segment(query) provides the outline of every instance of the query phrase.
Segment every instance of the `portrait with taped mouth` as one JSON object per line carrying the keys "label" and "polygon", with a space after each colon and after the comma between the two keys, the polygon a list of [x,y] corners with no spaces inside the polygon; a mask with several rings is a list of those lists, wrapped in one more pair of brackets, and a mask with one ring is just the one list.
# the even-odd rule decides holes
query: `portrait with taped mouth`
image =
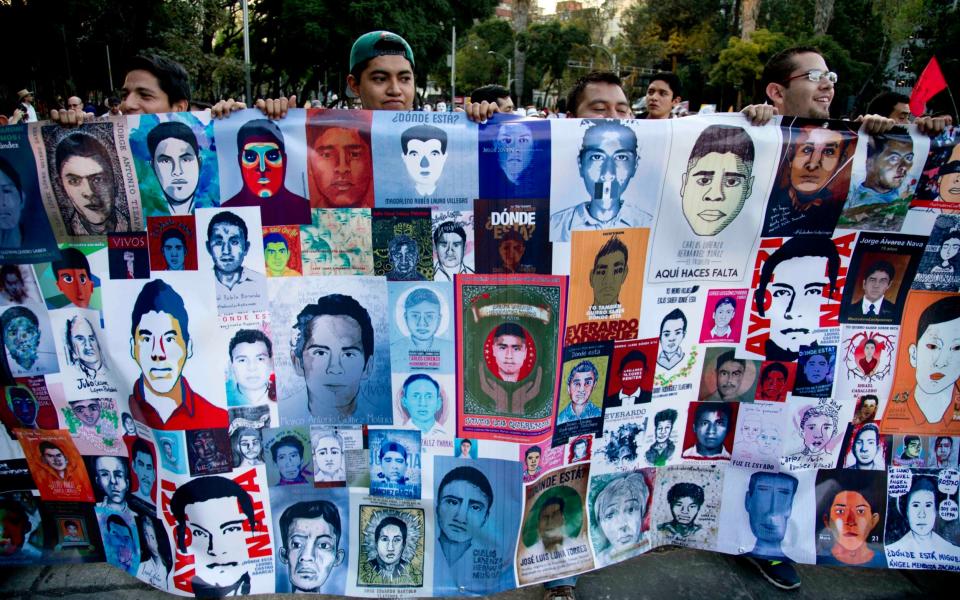
{"label": "portrait with taped mouth", "polygon": [[663,180],[661,175],[666,161],[665,153],[654,150],[670,144],[669,122],[648,121],[642,130],[629,121],[609,119],[553,121],[552,128],[555,136],[565,135],[572,139],[580,139],[580,143],[552,147],[551,190],[564,190],[551,198],[550,241],[570,241],[572,230],[638,227],[646,227],[652,223]]}
{"label": "portrait with taped mouth", "polygon": [[88,123],[72,129],[52,125],[40,127],[42,140],[33,140],[41,168],[46,170],[41,175],[41,191],[45,198],[45,205],[56,231],[75,236],[103,235],[110,233],[142,230],[144,225],[140,209],[138,188],[125,185],[122,164],[131,160],[128,152],[120,156],[114,135],[123,136],[124,121]]}
{"label": "portrait with taped mouth", "polygon": [[849,190],[853,158],[858,141],[855,125],[838,121],[831,122],[785,117],[782,122],[783,146],[776,178],[770,196],[762,232],[763,236],[772,236],[804,234],[832,234],[842,211]]}

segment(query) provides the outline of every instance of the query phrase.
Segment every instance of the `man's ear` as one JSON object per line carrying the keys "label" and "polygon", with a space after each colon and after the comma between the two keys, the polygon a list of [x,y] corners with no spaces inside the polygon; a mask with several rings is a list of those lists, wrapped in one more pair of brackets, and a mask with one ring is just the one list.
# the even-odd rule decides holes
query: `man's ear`
{"label": "man's ear", "polygon": [[192,358],[193,352],[193,348],[192,339],[189,339],[186,344],[186,349],[187,353],[186,358],[188,359]]}
{"label": "man's ear", "polygon": [[371,374],[373,370],[373,366],[374,356],[371,354],[369,358],[367,358],[365,364],[361,378],[361,380],[366,380]]}
{"label": "man's ear", "polygon": [[911,344],[908,349],[909,359],[911,365],[915,370],[917,366],[917,357],[916,359],[917,351],[917,344]]}
{"label": "man's ear", "polygon": [[336,557],[334,561],[332,566],[335,567],[339,566],[342,563],[345,556],[345,551],[342,549],[338,549],[336,553]]}
{"label": "man's ear", "polygon": [[681,97],[679,96],[674,96],[673,100],[671,105],[674,107],[678,106],[681,101]]}
{"label": "man's ear", "polygon": [[359,90],[359,86],[360,82],[353,74],[347,74],[347,81],[348,85],[353,92],[358,98],[360,95]]}
{"label": "man's ear", "polygon": [[680,193],[681,199],[684,194],[685,192],[685,187],[687,183],[688,179],[688,174],[689,173],[685,172],[682,174],[681,181],[681,188]]}
{"label": "man's ear", "polygon": [[775,104],[778,102],[783,102],[785,95],[785,87],[781,84],[773,82],[769,82],[765,89],[765,92],[768,98]]}
{"label": "man's ear", "polygon": [[290,353],[291,359],[294,369],[298,376],[303,377],[305,376],[304,373],[302,361],[296,354],[295,350],[291,349]]}
{"label": "man's ear", "polygon": [[285,564],[289,564],[289,559],[286,547],[282,546],[279,551],[279,555],[281,563]]}
{"label": "man's ear", "polygon": [[135,346],[136,342],[134,337],[132,336],[130,339],[130,353],[131,359],[132,357],[136,363],[137,359],[135,353]]}
{"label": "man's ear", "polygon": [[189,102],[185,99],[181,99],[176,102],[172,103],[171,106],[172,112],[185,112],[189,111]]}
{"label": "man's ear", "polygon": [[[751,176],[747,178],[745,182],[746,188],[744,196],[744,201],[751,195],[755,178],[755,176]],[[752,165],[751,167],[751,173],[752,171]]]}

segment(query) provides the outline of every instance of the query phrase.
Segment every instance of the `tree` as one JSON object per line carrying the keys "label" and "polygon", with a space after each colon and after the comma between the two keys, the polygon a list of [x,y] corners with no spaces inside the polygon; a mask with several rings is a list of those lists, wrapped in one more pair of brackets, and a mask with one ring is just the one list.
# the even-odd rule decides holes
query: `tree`
{"label": "tree", "polygon": [[[765,63],[774,54],[790,45],[790,40],[782,34],[769,31],[765,29],[755,30],[749,40],[733,37],[729,39],[727,48],[721,51],[717,62],[709,72],[710,85],[733,87],[737,93],[737,108],[754,99],[761,99],[764,91],[758,89]],[[747,95],[746,102],[743,97],[743,93]]]}
{"label": "tree", "polygon": [[[488,54],[491,50],[511,59],[513,55],[514,37],[513,30],[507,22],[499,19],[489,19],[474,26],[469,32],[456,54],[457,63],[456,82],[457,88],[467,94],[472,90],[483,85],[494,83],[506,85],[508,76],[508,65],[503,58]],[[438,69],[433,75],[436,80],[443,80],[442,69]]]}
{"label": "tree", "polygon": [[589,32],[576,23],[565,24],[555,20],[532,25],[526,34],[520,38],[519,44],[525,48],[528,65],[528,81],[534,87],[548,80],[544,88],[547,93],[563,78],[572,51],[577,47],[589,46],[591,40]]}
{"label": "tree", "polygon": [[[526,79],[526,57],[525,48],[518,44],[514,45],[514,71],[516,79],[515,90],[518,104],[522,104],[525,89],[524,86]],[[518,37],[527,31],[529,23],[529,15],[531,4],[531,0],[514,0],[513,5],[513,20],[512,24],[515,35]]]}

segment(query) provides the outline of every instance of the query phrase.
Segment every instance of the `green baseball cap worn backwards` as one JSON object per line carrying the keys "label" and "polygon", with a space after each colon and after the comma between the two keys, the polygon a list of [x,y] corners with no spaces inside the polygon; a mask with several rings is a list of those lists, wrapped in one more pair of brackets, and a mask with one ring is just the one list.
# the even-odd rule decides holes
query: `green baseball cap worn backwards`
{"label": "green baseball cap worn backwards", "polygon": [[397,34],[387,31],[373,31],[360,36],[353,44],[350,55],[350,71],[353,72],[356,65],[374,58],[385,55],[397,55],[405,57],[414,67],[415,63],[413,52],[407,41]]}

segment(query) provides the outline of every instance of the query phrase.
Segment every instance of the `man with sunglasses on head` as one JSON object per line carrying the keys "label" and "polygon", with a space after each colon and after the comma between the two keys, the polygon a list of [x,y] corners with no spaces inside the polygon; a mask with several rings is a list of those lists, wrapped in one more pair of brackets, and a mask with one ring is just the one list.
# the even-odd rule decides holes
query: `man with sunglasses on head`
{"label": "man with sunglasses on head", "polygon": [[[754,125],[767,124],[775,115],[792,116],[816,119],[828,119],[838,77],[836,73],[829,70],[824,57],[817,48],[809,46],[798,46],[783,50],[769,59],[762,74],[762,86],[772,106],[766,103],[747,106],[743,112]],[[874,135],[885,133],[899,123],[885,116],[868,114],[859,119],[865,132]],[[949,117],[919,117],[915,122],[921,132],[933,137],[942,132],[953,120]]]}

